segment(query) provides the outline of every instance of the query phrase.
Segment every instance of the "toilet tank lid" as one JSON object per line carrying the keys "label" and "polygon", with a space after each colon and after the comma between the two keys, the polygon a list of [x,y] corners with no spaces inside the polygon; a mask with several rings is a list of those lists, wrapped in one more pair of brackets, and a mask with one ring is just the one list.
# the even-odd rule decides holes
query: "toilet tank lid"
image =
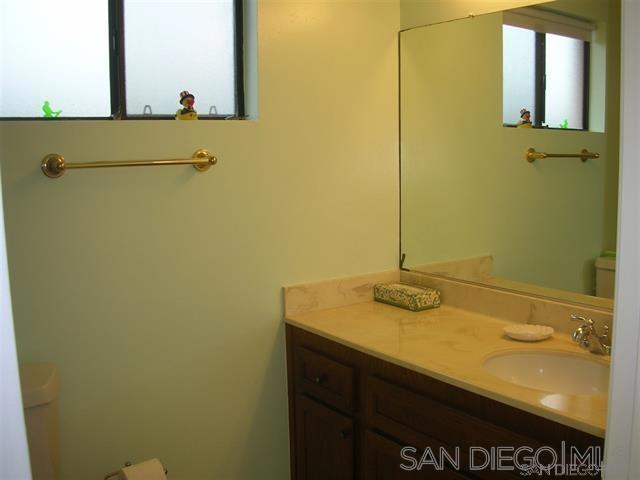
{"label": "toilet tank lid", "polygon": [[616,258],[614,257],[607,257],[601,256],[596,259],[595,264],[596,268],[606,270],[610,270],[615,271],[616,267]]}
{"label": "toilet tank lid", "polygon": [[57,370],[54,365],[45,363],[39,363],[35,364],[25,364],[20,366],[20,376],[23,404],[24,408],[28,408],[50,403],[57,398],[58,390],[58,385]]}

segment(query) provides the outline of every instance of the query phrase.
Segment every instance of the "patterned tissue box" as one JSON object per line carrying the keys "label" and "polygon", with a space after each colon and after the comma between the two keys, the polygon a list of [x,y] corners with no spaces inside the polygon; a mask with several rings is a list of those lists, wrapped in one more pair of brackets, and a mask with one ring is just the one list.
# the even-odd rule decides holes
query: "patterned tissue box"
{"label": "patterned tissue box", "polygon": [[388,304],[413,311],[420,311],[440,307],[440,292],[434,289],[428,288],[423,288],[396,283],[387,283],[385,284],[376,284],[374,287],[374,297],[376,301]]}

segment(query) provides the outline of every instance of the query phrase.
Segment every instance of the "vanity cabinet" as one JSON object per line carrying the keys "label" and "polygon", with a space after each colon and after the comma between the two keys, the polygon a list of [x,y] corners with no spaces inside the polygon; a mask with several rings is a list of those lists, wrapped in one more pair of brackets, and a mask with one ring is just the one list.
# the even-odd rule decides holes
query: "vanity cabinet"
{"label": "vanity cabinet", "polygon": [[[603,447],[603,439],[476,394],[414,371],[360,352],[289,324],[286,327],[290,425],[291,464],[292,480],[338,480],[347,479],[370,480],[437,479],[452,480],[477,479],[514,479],[524,477],[511,460],[514,449],[525,446],[532,455],[538,451],[541,463],[551,462],[554,450],[561,459],[563,442],[567,453],[572,446],[583,453],[590,447]],[[503,469],[476,469],[488,460],[497,465],[499,447],[504,447]],[[570,476],[557,472],[540,476],[548,478],[576,478],[575,472]],[[421,460],[426,460],[421,469],[403,470],[400,465],[415,465]],[[401,457],[403,446],[413,449]],[[526,465],[527,451],[519,458]],[[432,454],[421,458],[425,451]]]}

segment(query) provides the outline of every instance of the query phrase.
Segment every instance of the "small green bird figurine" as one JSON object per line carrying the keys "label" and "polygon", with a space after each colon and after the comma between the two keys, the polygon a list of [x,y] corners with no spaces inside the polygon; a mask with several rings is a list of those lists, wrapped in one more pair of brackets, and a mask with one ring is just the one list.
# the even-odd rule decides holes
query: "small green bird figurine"
{"label": "small green bird figurine", "polygon": [[568,129],[569,126],[568,121],[566,118],[563,123],[560,124],[560,128],[564,129]]}
{"label": "small green bird figurine", "polygon": [[44,117],[47,118],[54,118],[59,116],[62,112],[62,110],[54,111],[52,109],[48,100],[45,100],[43,104],[42,109],[44,113]]}

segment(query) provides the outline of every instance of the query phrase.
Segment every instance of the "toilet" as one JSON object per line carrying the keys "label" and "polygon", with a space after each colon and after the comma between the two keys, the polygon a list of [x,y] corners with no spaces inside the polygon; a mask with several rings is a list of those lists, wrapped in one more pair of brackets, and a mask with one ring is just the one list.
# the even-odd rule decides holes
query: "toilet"
{"label": "toilet", "polygon": [[58,414],[57,410],[58,380],[57,371],[54,365],[43,363],[37,364],[27,364],[20,366],[20,377],[23,403],[32,474],[32,480],[59,480],[58,429]]}
{"label": "toilet", "polygon": [[595,260],[596,276],[596,297],[614,298],[615,284],[616,256],[601,256]]}

